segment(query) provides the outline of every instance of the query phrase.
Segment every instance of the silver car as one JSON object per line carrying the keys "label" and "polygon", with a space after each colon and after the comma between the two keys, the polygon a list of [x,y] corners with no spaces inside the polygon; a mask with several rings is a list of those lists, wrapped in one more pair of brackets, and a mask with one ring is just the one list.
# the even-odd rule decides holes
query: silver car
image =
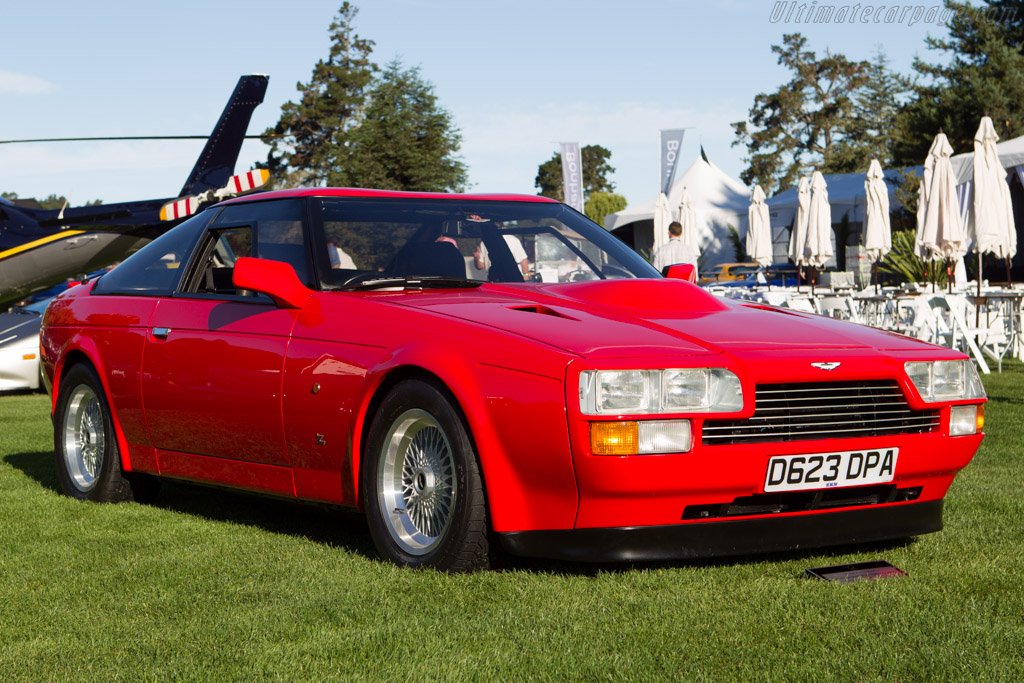
{"label": "silver car", "polygon": [[43,312],[54,297],[49,297],[21,307],[17,307],[6,313],[0,313],[0,392],[18,390],[40,390],[39,338]]}

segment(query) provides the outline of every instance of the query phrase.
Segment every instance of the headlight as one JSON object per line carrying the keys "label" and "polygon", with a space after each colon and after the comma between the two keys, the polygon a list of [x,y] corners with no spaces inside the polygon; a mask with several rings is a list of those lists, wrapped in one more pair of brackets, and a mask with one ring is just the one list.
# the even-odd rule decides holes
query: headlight
{"label": "headlight", "polygon": [[684,368],[682,369],[645,370],[583,371],[580,376],[579,391],[581,412],[588,415],[683,413],[714,413],[739,411],[744,406],[739,378],[729,370],[722,368]]}
{"label": "headlight", "polygon": [[954,361],[913,361],[905,363],[905,370],[909,378],[917,389],[924,402],[939,402],[970,399],[980,399],[986,397],[982,383],[972,362],[968,360],[956,360]]}

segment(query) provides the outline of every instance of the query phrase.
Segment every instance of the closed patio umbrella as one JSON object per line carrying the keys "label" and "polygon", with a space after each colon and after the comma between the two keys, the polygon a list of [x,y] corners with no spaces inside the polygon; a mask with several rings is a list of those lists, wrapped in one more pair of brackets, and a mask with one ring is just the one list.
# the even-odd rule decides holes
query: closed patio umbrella
{"label": "closed patio umbrella", "polygon": [[805,176],[800,179],[798,187],[798,203],[788,249],[788,256],[798,268],[798,276],[797,285],[799,291],[799,278],[802,274],[802,269],[808,263],[804,254],[811,196],[810,189],[810,178]]}
{"label": "closed patio umbrella", "polygon": [[764,268],[773,262],[773,248],[771,240],[769,210],[765,202],[766,197],[760,185],[755,185],[752,195],[751,203],[748,209],[748,228],[746,238],[746,248],[749,258]]}
{"label": "closed patio umbrella", "polygon": [[970,232],[975,250],[978,255],[978,293],[981,286],[981,254],[990,253],[1007,262],[1007,280],[1009,285],[1009,263],[1017,249],[1016,231],[1006,172],[999,159],[996,144],[999,139],[990,117],[984,116],[974,139],[974,168],[973,172],[974,190],[973,204],[970,216]]}
{"label": "closed patio umbrella", "polygon": [[804,256],[808,264],[812,266],[812,292],[813,294],[817,270],[824,266],[833,256],[831,225],[831,210],[828,200],[827,186],[821,171],[815,171],[811,178],[811,196],[807,232],[804,250]]}
{"label": "closed patio umbrella", "polygon": [[872,261],[877,293],[877,273],[878,263],[892,249],[888,191],[881,166],[877,159],[872,159],[865,179],[866,207],[866,215],[864,225],[863,241],[868,258]]}
{"label": "closed patio umbrella", "polygon": [[[953,151],[944,133],[940,132],[936,137],[926,159],[918,212],[918,242],[919,254],[924,260],[946,261],[948,272],[953,261],[966,254],[966,239],[956,197],[956,179],[950,163],[950,156]],[[952,288],[952,273],[950,272],[949,287]]]}

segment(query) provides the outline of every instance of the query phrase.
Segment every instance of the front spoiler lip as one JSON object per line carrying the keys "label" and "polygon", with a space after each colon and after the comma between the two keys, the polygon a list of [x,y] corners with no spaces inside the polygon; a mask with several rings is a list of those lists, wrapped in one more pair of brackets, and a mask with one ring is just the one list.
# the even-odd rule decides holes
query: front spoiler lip
{"label": "front spoiler lip", "polygon": [[611,562],[649,561],[710,558],[796,550],[905,538],[941,530],[944,500],[892,504],[866,508],[720,521],[694,522],[660,526],[598,528],[505,532],[497,534],[504,548],[512,554],[570,561]]}

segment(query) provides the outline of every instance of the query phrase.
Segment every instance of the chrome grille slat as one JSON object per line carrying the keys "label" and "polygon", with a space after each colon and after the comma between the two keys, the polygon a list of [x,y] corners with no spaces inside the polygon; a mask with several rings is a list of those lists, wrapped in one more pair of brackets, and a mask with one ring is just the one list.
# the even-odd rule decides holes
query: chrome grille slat
{"label": "chrome grille slat", "polygon": [[738,420],[705,420],[702,440],[710,445],[890,435],[931,432],[939,427],[939,411],[912,411],[895,381],[869,381],[848,383],[832,382],[797,384],[762,385],[755,388],[755,414],[749,418]]}
{"label": "chrome grille slat", "polygon": [[[858,419],[835,421],[836,413],[832,412],[806,413],[789,413],[790,420],[798,418],[806,420],[813,418],[823,418],[830,419],[829,424],[858,423],[862,423],[864,419]],[[895,414],[900,417],[875,417],[870,421],[875,422],[881,422],[908,419],[912,419],[902,412],[898,411],[873,411],[876,416],[883,415],[891,415]],[[763,417],[756,415],[749,418],[750,422],[766,423],[775,418],[767,416]],[[808,422],[804,424],[821,424],[820,420],[817,422]],[[796,424],[791,421],[790,424]]]}
{"label": "chrome grille slat", "polygon": [[[782,431],[773,432],[772,436],[780,436],[784,437],[791,436],[797,437],[805,435],[813,435],[834,433],[836,429],[808,430],[802,430],[791,432],[780,432]],[[849,435],[858,432],[878,432],[877,427],[860,427],[856,428],[851,428],[844,430],[844,434]],[[900,430],[888,432],[881,432],[892,434],[902,433]]]}
{"label": "chrome grille slat", "polygon": [[[877,414],[882,413],[897,413],[901,414],[905,413],[905,408],[896,404],[887,403],[881,404],[883,409],[873,409],[872,412]],[[795,410],[782,407],[776,408],[763,409],[759,407],[758,414],[770,414],[774,413],[787,414],[791,414]],[[831,411],[824,413],[811,413],[806,411],[818,409],[816,410],[821,410],[821,405],[796,409],[803,415],[809,417],[817,415],[831,415],[835,413]],[[872,404],[846,404],[850,407],[863,408],[873,408]],[[894,409],[886,409],[890,407]]]}
{"label": "chrome grille slat", "polygon": [[[865,424],[864,420],[847,420],[837,421],[833,420],[828,422],[799,422],[791,421],[786,423],[789,428],[810,427],[827,427],[836,428],[845,425],[851,425],[850,429],[861,429],[861,427],[852,427]],[[884,427],[888,422],[892,426],[898,427],[909,422],[917,424],[931,424],[938,421],[928,417],[922,418],[889,418],[872,420],[869,424]],[[755,429],[760,430],[769,425],[759,423],[750,425],[747,429]],[[706,427],[705,431],[723,430],[719,427],[713,427],[709,429]]]}
{"label": "chrome grille slat", "polygon": [[[880,401],[888,404],[899,405],[905,405],[902,397],[888,396],[861,396],[846,398],[841,398],[829,397],[824,400],[836,403],[846,404],[854,398],[859,399],[865,398],[872,399],[876,398]],[[823,402],[820,397],[798,397],[790,399],[783,398],[759,400],[759,406],[762,404],[787,404],[798,403]],[[868,406],[874,404],[869,401],[858,405]]]}

